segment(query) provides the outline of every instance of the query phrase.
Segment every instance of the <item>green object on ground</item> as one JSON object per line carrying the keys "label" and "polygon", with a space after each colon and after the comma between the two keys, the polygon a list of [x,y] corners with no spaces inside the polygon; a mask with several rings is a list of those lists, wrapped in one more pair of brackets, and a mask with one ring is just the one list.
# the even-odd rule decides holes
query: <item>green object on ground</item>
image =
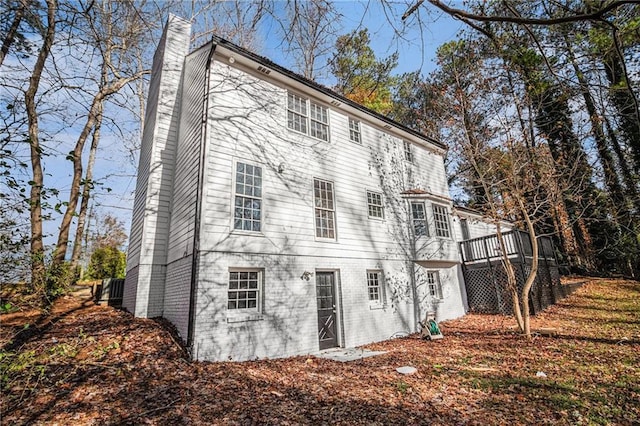
{"label": "green object on ground", "polygon": [[439,328],[438,325],[435,320],[429,320],[429,331],[431,335],[440,335],[441,333]]}

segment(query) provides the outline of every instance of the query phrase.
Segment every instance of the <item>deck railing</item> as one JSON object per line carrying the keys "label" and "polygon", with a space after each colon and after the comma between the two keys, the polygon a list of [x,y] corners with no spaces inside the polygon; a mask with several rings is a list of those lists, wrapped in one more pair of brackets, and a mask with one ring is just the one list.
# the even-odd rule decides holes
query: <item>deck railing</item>
{"label": "deck railing", "polygon": [[[507,278],[501,246],[497,234],[461,241],[459,246],[469,309],[476,312],[511,314],[510,297],[506,290]],[[531,289],[529,300],[531,312],[535,314],[565,296],[560,280],[559,270],[552,241],[549,237],[538,237],[538,268],[535,281]],[[533,254],[531,241],[528,232],[515,230],[502,233],[504,251],[515,272],[517,288],[521,290],[532,266]]]}
{"label": "deck railing", "polygon": [[[481,261],[491,261],[496,260],[502,257],[502,248],[497,234],[465,240],[459,243],[460,252],[463,263],[471,263]],[[502,238],[507,257],[532,257],[533,251],[531,241],[528,233],[520,230],[514,230],[502,233]],[[538,237],[538,257],[547,260],[555,260],[555,255],[552,241],[548,236]]]}

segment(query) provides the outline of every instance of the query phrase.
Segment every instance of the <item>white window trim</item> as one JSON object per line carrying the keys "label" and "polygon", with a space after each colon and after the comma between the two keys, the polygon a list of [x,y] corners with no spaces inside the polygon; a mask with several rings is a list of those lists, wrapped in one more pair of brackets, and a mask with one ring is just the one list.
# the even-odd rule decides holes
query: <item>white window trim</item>
{"label": "white window trim", "polygon": [[[338,242],[337,212],[337,208],[336,189],[335,184],[333,181],[321,178],[315,177],[312,180],[312,186],[311,184],[313,203],[312,217],[313,223],[313,233],[316,241],[329,242]],[[316,212],[315,181],[331,183],[332,187],[333,206],[333,210],[323,209],[320,210],[331,211],[333,212],[333,229],[334,237],[321,237],[317,235],[316,220]]]}
{"label": "white window trim", "polygon": [[406,162],[413,164],[414,162],[414,155],[412,143],[406,140],[403,140],[403,157]]}
{"label": "white window trim", "polygon": [[[319,141],[326,142],[331,142],[330,108],[320,102],[312,100],[310,97],[302,95],[295,91],[287,90],[286,105],[286,109],[287,115],[285,124],[288,130],[298,134],[305,135]],[[302,115],[289,109],[288,99],[289,97],[289,93],[305,101],[306,105],[306,115],[304,116],[306,121],[306,133],[289,127],[288,122],[288,112],[291,111],[298,115]],[[321,123],[327,126],[327,139],[322,139],[311,135],[311,106],[312,104],[325,109],[327,116],[327,123]],[[319,120],[312,120],[317,122]]]}
{"label": "white window trim", "polygon": [[[450,214],[449,215],[449,210],[447,206],[435,203],[431,203],[431,212],[433,216],[434,232],[434,237],[442,239],[452,239],[452,231],[451,222],[449,218]],[[444,218],[446,222],[447,229],[449,236],[444,236],[438,235],[438,223],[436,211],[437,207],[444,210]]]}
{"label": "white window trim", "polygon": [[[230,210],[230,233],[233,234],[257,236],[264,236],[265,222],[264,220],[265,216],[265,194],[264,190],[265,186],[265,169],[262,164],[251,161],[237,158],[233,160],[232,171]],[[260,167],[262,170],[262,183],[261,192],[262,196],[260,198],[261,202],[260,223],[260,231],[247,230],[241,229],[235,229],[235,200],[236,196],[237,166],[238,162],[256,167]]]}
{"label": "white window trim", "polygon": [[[350,141],[357,144],[361,145],[363,144],[362,137],[362,131],[361,122],[358,120],[351,117],[348,118],[349,137]],[[354,140],[352,137],[352,132],[358,135],[358,140]],[[356,124],[357,129],[355,131],[352,127],[352,123]]]}
{"label": "white window trim", "polygon": [[[381,192],[371,190],[367,189],[365,192],[365,198],[368,218],[373,220],[384,221],[385,219],[385,213],[383,193]],[[369,198],[369,193],[381,196],[380,197],[380,205],[373,205],[380,208],[382,213],[382,217],[372,216],[371,217],[370,212],[369,205],[370,207]]]}
{"label": "white window trim", "polygon": [[[434,302],[441,303],[444,299],[442,286],[442,282],[439,271],[435,270],[427,270],[427,281],[426,279],[427,286],[427,291],[429,296]],[[434,297],[431,293],[431,286],[435,284],[436,294]],[[430,276],[436,277],[434,283],[430,283]]]}
{"label": "white window trim", "polygon": [[[369,305],[370,309],[381,309],[386,307],[386,297],[384,276],[384,272],[380,269],[366,269],[366,288],[367,298]],[[369,297],[369,273],[378,273],[378,290],[379,300],[371,300]]]}
{"label": "white window trim", "polygon": [[[226,306],[227,322],[233,322],[254,321],[263,319],[264,280],[265,274],[264,268],[244,267],[229,267],[226,278]],[[229,299],[228,291],[234,291],[229,289],[230,274],[233,272],[257,272],[258,274],[257,304],[256,308],[251,308],[231,309],[228,307]]]}
{"label": "white window trim", "polygon": [[[415,238],[431,238],[431,233],[429,227],[429,222],[427,205],[425,201],[421,200],[411,200],[409,205],[410,211],[411,224]],[[413,204],[420,204],[423,206],[424,220],[426,235],[420,235],[416,234],[415,229],[415,219],[413,215]]]}

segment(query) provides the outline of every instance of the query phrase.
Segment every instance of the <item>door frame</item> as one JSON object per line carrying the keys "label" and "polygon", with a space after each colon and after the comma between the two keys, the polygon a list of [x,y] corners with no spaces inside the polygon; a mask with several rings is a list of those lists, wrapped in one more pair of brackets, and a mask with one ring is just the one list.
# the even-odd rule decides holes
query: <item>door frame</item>
{"label": "door frame", "polygon": [[[342,318],[343,317],[341,284],[340,277],[340,269],[330,268],[316,268],[314,272],[317,278],[317,273],[333,273],[334,279],[334,300],[336,307],[335,319],[336,327],[336,333],[337,347],[343,348],[345,339],[344,334]],[[316,303],[315,308],[316,322],[318,313],[317,298],[315,298]],[[316,342],[319,344],[316,330]],[[316,286],[316,282],[314,278],[314,287]],[[315,293],[315,287],[314,289],[314,295]]]}

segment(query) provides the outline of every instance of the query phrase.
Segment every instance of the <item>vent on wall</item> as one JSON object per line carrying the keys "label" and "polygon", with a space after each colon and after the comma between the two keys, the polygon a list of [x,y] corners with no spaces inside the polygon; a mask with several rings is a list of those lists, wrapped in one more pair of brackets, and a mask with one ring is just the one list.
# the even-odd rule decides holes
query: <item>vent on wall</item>
{"label": "vent on wall", "polygon": [[257,70],[260,72],[265,74],[268,75],[270,74],[271,70],[268,69],[262,66],[258,66]]}
{"label": "vent on wall", "polygon": [[387,129],[391,129],[391,126],[389,125],[385,125],[383,126]]}
{"label": "vent on wall", "polygon": [[341,103],[335,100],[332,100],[331,103],[333,106],[340,106],[341,104]]}

